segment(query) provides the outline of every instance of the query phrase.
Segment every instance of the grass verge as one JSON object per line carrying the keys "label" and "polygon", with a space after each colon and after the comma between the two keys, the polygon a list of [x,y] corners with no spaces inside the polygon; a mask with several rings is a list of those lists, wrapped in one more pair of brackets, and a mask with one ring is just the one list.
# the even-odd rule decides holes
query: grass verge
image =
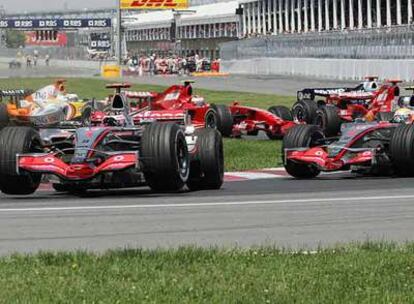
{"label": "grass verge", "polygon": [[[280,142],[267,140],[253,141],[226,139],[224,144],[225,148],[225,165],[227,171],[238,171],[252,169],[268,168],[281,165],[280,149]],[[229,104],[234,101],[238,101],[246,105],[262,108],[267,108],[273,105],[285,105],[289,107],[294,102],[294,97],[289,97],[264,94],[213,91],[209,90],[198,89],[194,92],[204,97],[209,103],[224,104]],[[105,98],[111,91],[104,88],[107,81],[99,79],[79,78],[67,78],[67,88],[69,92],[78,94],[82,98]],[[0,88],[4,89],[23,88],[37,89],[54,82],[54,78],[10,78],[1,80]],[[130,90],[147,91],[162,91],[165,87],[160,86],[135,84]]]}
{"label": "grass verge", "polygon": [[263,248],[246,250],[234,249],[230,250],[185,248],[174,250],[137,250],[111,251],[101,255],[82,253],[43,253],[32,256],[23,256],[17,255],[0,259],[0,302],[5,303],[412,303],[414,298],[414,244],[407,244],[400,247],[391,244],[375,243],[366,243],[359,245],[355,245],[322,250],[315,254],[295,253],[294,254],[271,248]]}
{"label": "grass verge", "polygon": [[263,140],[253,140],[231,139],[224,139],[225,163],[225,167],[227,171],[240,171],[253,169],[270,168],[278,167],[282,165],[281,148],[281,141]]}
{"label": "grass verge", "polygon": [[[195,94],[201,95],[210,103],[230,104],[234,101],[238,101],[250,106],[265,108],[275,105],[285,105],[290,107],[294,101],[296,97],[290,97],[267,94],[246,93],[234,92],[227,92],[199,89],[195,89]],[[82,98],[90,98],[94,97],[100,99],[105,97],[114,90],[105,89],[105,85],[109,82],[101,79],[85,78],[67,78],[67,88],[68,92],[77,94]],[[57,79],[54,78],[11,78],[7,79],[1,79],[0,84],[0,89],[17,89],[21,88],[36,89],[52,83]],[[166,88],[161,86],[137,84],[133,84],[131,90],[144,91],[161,91]],[[178,78],[176,83],[179,83]]]}

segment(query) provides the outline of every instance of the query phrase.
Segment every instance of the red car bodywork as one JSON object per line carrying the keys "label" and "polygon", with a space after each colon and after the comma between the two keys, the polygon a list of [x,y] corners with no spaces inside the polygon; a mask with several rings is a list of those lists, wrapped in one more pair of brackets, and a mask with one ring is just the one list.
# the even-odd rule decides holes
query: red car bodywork
{"label": "red car bodywork", "polygon": [[268,111],[262,109],[251,107],[243,106],[236,102],[229,107],[233,118],[233,137],[239,137],[243,134],[247,134],[256,135],[258,131],[263,131],[271,135],[276,136],[282,136],[286,133],[288,129],[296,125],[296,123],[292,121],[284,120],[272,113]]}
{"label": "red car bodywork", "polygon": [[67,180],[84,180],[91,179],[102,173],[120,171],[135,167],[136,167],[139,162],[138,155],[136,152],[122,152],[115,154],[97,166],[92,166],[88,163],[76,164],[67,164],[59,158],[54,155],[49,154],[41,155],[28,155],[18,156],[18,170],[25,170],[31,172],[53,174]]}
{"label": "red car bodywork", "polygon": [[[188,84],[184,85],[174,85],[170,87],[162,93],[150,92],[137,92],[125,91],[125,96],[131,101],[131,115],[136,124],[152,120],[162,120],[177,119],[189,115],[192,123],[196,128],[206,127],[206,116],[209,111],[214,111],[213,106],[205,102],[203,98],[198,96],[194,96],[192,86]],[[242,134],[255,135],[260,131],[265,131],[269,136],[283,136],[287,130],[296,124],[295,122],[282,119],[271,112],[261,109],[252,107],[243,106],[235,102],[227,108],[229,108],[233,120],[232,137],[240,137]],[[95,111],[92,115],[92,120],[93,124],[97,125],[108,116],[114,117],[113,113],[107,113],[103,111]],[[112,85],[107,88],[116,88],[118,85]],[[130,86],[124,83],[123,88],[127,88]]]}
{"label": "red car bodywork", "polygon": [[[376,92],[347,92],[339,94],[334,94],[327,97],[326,104],[331,104],[338,107],[338,114],[341,119],[347,122],[352,122],[357,117],[365,118],[368,121],[373,121],[375,118],[377,113],[382,112],[389,112],[393,111],[394,103],[397,104],[396,99],[399,95],[399,89],[398,84],[402,81],[394,80],[387,80]],[[364,101],[363,104],[357,103],[359,101]]]}
{"label": "red car bodywork", "polygon": [[395,128],[398,124],[386,122],[379,122],[377,123],[371,123],[349,124],[351,126],[347,132],[346,130],[339,140],[334,142],[329,145],[318,146],[309,148],[299,148],[285,149],[285,164],[287,160],[295,162],[314,165],[321,171],[329,171],[348,170],[351,165],[368,165],[375,162],[375,157],[378,149],[374,147],[355,147],[355,144],[365,136],[370,133],[377,130]]}

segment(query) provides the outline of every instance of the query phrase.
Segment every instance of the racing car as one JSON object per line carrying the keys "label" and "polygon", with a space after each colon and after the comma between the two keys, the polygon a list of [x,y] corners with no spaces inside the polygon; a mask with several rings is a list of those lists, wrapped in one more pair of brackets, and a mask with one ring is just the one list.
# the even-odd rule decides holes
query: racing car
{"label": "racing car", "polygon": [[341,136],[337,138],[327,138],[320,126],[310,125],[299,125],[290,129],[283,140],[284,167],[289,174],[296,178],[313,178],[319,175],[322,170],[326,172],[349,170],[360,173],[374,175],[387,175],[414,176],[414,139],[413,110],[408,115],[400,112],[406,109],[396,111],[393,121],[350,123],[342,124]]}
{"label": "racing car", "polygon": [[224,168],[223,147],[221,135],[217,130],[202,128],[196,130],[187,117],[165,121],[150,121],[138,125],[134,124],[125,94],[120,92],[114,95],[111,101],[112,112],[116,115],[120,113],[125,116],[123,120],[114,119],[116,126],[108,119],[99,126],[72,129],[56,128],[42,128],[38,130],[28,127],[6,127],[0,133],[0,189],[3,193],[13,195],[28,195],[34,193],[38,188],[43,176],[52,182],[55,190],[78,194],[91,189],[101,189],[146,186],[157,192],[172,192],[181,190],[186,184],[190,190],[211,189],[219,189],[223,182]]}
{"label": "racing car", "polygon": [[[350,94],[363,95],[363,96],[367,95],[371,96],[373,92],[377,91],[379,87],[378,78],[377,76],[367,76],[363,82],[354,87],[321,88],[307,88],[297,92],[297,100],[294,104],[291,109],[294,120],[300,122],[304,122],[309,124],[313,124],[318,108],[327,104],[326,99],[332,95]],[[316,97],[322,97],[318,100],[315,100]]]}
{"label": "racing car", "polygon": [[[376,119],[382,120],[388,117],[392,117],[393,113],[398,103],[400,93],[400,89],[398,85],[401,81],[397,80],[388,80],[383,84],[374,92],[348,92],[336,94],[332,94],[327,97],[325,101],[320,101],[319,105],[314,105],[317,109],[313,115],[313,123],[320,126],[325,132],[327,136],[334,136],[338,135],[342,122],[352,122],[356,119],[363,119],[367,121],[372,121]],[[313,102],[308,100],[308,105]]]}
{"label": "racing car", "polygon": [[[268,111],[258,108],[243,106],[236,102],[228,106],[224,105],[208,104],[202,97],[193,95],[192,81],[185,81],[183,85],[176,85],[172,86],[161,93],[149,92],[138,92],[124,91],[124,92],[132,104],[131,109],[131,116],[136,123],[153,119],[161,118],[165,120],[169,117],[174,118],[181,118],[186,112],[190,115],[193,125],[197,128],[202,128],[206,127],[219,130],[222,135],[226,137],[241,137],[241,135],[257,135],[259,131],[264,131],[270,139],[274,139],[281,138],[289,128],[295,125],[290,111],[287,107],[281,106],[272,106]],[[106,118],[105,111],[93,111],[91,118],[92,124],[97,125]],[[117,90],[130,88],[130,84],[115,84]],[[115,88],[111,85],[106,88]],[[115,94],[120,94],[118,90]],[[122,119],[123,115],[118,118]]]}
{"label": "racing car", "polygon": [[76,94],[68,94],[65,89],[64,80],[57,80],[55,83],[44,87],[34,92],[30,90],[0,90],[0,101],[5,101],[0,103],[0,129],[10,124],[16,125],[37,126],[55,125],[63,121],[68,121],[80,118],[82,114],[82,111],[85,106],[85,101],[79,99]]}

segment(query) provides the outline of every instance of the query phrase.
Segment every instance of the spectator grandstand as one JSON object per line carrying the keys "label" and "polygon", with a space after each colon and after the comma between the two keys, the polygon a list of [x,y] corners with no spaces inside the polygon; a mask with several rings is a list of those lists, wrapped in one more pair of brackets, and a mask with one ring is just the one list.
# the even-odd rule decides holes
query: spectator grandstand
{"label": "spectator grandstand", "polygon": [[[230,42],[221,45],[221,54],[224,69],[230,72],[247,73],[259,73],[273,74],[284,73],[297,74],[298,70],[288,66],[280,67],[289,61],[278,61],[279,58],[289,58],[292,65],[297,64],[293,58],[331,58],[330,66],[326,66],[326,71],[334,71],[336,67],[343,63],[337,60],[361,60],[352,64],[358,71],[358,65],[368,66],[365,70],[371,71],[374,67],[383,64],[378,60],[388,60],[385,64],[395,68],[389,68],[387,74],[412,79],[407,72],[401,73],[409,63],[397,61],[414,59],[413,0],[241,0],[240,4],[242,9],[241,28],[243,39],[236,42]],[[303,66],[300,72],[305,75],[332,77],[333,72],[322,74],[318,74],[314,67]],[[347,73],[337,78],[357,78],[361,76],[357,71]],[[245,70],[239,69],[242,64]],[[253,63],[252,59],[260,60]]]}

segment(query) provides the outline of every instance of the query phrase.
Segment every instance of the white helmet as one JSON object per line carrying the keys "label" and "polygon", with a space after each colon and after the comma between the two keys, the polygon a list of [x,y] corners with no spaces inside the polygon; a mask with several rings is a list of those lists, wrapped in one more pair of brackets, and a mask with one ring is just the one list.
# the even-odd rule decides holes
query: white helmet
{"label": "white helmet", "polygon": [[411,110],[407,108],[400,108],[402,109],[398,109],[395,113],[392,121],[396,123],[411,123],[412,121],[413,114],[414,112]]}

